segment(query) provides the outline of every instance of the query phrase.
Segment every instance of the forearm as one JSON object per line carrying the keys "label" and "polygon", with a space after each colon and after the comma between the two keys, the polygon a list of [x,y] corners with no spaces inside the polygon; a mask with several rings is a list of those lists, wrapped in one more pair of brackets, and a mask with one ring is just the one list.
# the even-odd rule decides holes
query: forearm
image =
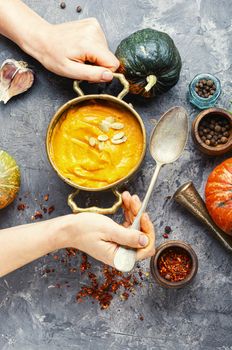
{"label": "forearm", "polygon": [[7,229],[0,230],[0,276],[2,276],[50,252],[69,246],[69,238],[68,233],[72,218],[72,215],[69,215],[42,222],[19,226]]}
{"label": "forearm", "polygon": [[46,35],[46,28],[51,25],[43,19],[37,14],[28,7],[20,0],[0,0],[0,33],[15,42],[20,48],[26,52],[39,60],[40,50],[40,43],[44,40],[43,36]]}

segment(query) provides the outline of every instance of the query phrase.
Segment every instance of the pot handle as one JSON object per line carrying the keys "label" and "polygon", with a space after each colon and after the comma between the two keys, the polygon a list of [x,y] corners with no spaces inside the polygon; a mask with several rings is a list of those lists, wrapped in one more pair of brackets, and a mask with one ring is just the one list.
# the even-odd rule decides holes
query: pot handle
{"label": "pot handle", "polygon": [[83,208],[79,207],[78,206],[75,202],[74,199],[78,194],[80,190],[79,189],[75,191],[68,196],[68,204],[72,210],[74,214],[86,212],[92,212],[106,215],[113,214],[119,209],[122,204],[122,198],[121,193],[116,190],[113,190],[113,192],[116,198],[117,198],[116,202],[111,206],[113,207],[105,208],[100,208],[95,206],[87,208]]}
{"label": "pot handle", "polygon": [[[113,73],[113,77],[119,79],[119,80],[123,86],[123,90],[118,94],[117,98],[122,99],[129,91],[129,83],[126,79],[124,75],[120,73]],[[74,91],[80,96],[84,96],[85,95],[83,91],[80,87],[80,83],[83,81],[76,80],[75,82],[74,80],[73,87]]]}

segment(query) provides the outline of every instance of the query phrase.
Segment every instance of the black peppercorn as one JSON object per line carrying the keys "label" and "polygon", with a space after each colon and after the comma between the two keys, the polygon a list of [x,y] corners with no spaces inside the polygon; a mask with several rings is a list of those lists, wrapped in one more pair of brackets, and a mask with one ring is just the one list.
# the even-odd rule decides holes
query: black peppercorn
{"label": "black peppercorn", "polygon": [[67,8],[66,7],[66,3],[65,2],[61,2],[60,4],[60,8],[63,9]]}
{"label": "black peppercorn", "polygon": [[216,90],[216,87],[214,81],[212,80],[201,79],[195,86],[195,91],[200,97],[204,98],[208,98],[214,94]]}
{"label": "black peppercorn", "polygon": [[223,144],[227,143],[228,140],[226,136],[225,138],[224,135],[221,139],[221,143]]}
{"label": "black peppercorn", "polygon": [[227,143],[230,137],[231,133],[232,126],[228,119],[224,117],[215,115],[216,116],[208,117],[204,118],[199,124],[198,133],[202,141],[203,142],[208,146],[215,147],[218,145]]}
{"label": "black peppercorn", "polygon": [[77,6],[76,11],[76,12],[80,13],[82,10],[81,6]]}
{"label": "black peppercorn", "polygon": [[220,125],[216,125],[215,127],[215,131],[218,132],[222,131],[221,130],[221,126]]}

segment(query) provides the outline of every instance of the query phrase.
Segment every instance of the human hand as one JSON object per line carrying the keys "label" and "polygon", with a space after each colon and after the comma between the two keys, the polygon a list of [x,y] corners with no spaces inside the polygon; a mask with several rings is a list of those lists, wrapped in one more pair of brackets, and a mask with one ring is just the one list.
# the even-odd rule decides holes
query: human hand
{"label": "human hand", "polygon": [[[75,79],[85,80],[93,82],[104,82],[111,81],[113,77],[112,72],[116,71],[119,65],[119,61],[117,59],[109,49],[107,43],[105,36],[98,21],[94,18],[90,18],[56,25],[47,24],[42,27],[43,33],[40,33],[40,40],[35,44],[36,48],[32,49],[30,54],[38,60],[49,70],[59,75]],[[86,61],[94,65],[85,64]]]}
{"label": "human hand", "polygon": [[137,195],[132,196],[127,192],[123,192],[123,205],[125,216],[125,221],[122,227],[109,218],[102,215],[91,213],[84,213],[76,215],[72,215],[72,222],[71,227],[69,230],[69,240],[70,246],[74,247],[109,265],[113,266],[114,257],[118,247],[118,245],[128,246],[133,248],[137,248],[137,260],[144,259],[154,254],[155,250],[154,246],[155,240],[154,228],[147,214],[143,214],[141,221],[141,232],[136,230],[127,228],[132,223],[140,208],[141,204]]}

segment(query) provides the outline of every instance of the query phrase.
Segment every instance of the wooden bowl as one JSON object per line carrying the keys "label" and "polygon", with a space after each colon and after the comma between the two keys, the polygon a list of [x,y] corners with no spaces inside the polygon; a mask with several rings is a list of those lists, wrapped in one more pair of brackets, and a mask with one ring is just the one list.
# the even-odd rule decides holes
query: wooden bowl
{"label": "wooden bowl", "polygon": [[210,108],[206,110],[205,110],[198,114],[192,124],[192,135],[193,139],[197,146],[199,150],[208,155],[213,156],[221,155],[228,152],[232,149],[232,129],[231,129],[229,139],[227,143],[226,144],[222,144],[212,147],[214,146],[209,146],[204,143],[201,139],[199,135],[199,125],[201,121],[205,118],[207,118],[212,115],[213,116],[221,116],[225,118],[230,121],[231,128],[232,128],[232,114],[224,109],[220,108]]}
{"label": "wooden bowl", "polygon": [[[177,288],[181,288],[189,284],[193,280],[197,273],[198,269],[198,260],[197,256],[195,252],[190,245],[180,240],[172,240],[162,243],[156,250],[155,255],[151,257],[150,263],[150,267],[151,273],[156,282],[163,287],[171,288],[173,289]],[[177,282],[172,282],[167,280],[160,275],[158,265],[159,258],[169,249],[181,251],[187,253],[190,258],[192,265],[191,270],[189,274],[184,280]]]}

